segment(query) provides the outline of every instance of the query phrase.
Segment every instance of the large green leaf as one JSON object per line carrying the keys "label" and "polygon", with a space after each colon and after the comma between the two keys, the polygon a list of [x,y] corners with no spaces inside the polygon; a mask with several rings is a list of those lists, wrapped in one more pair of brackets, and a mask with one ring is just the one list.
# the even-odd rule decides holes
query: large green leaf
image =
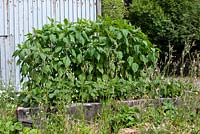
{"label": "large green leaf", "polygon": [[130,67],[131,66],[132,66],[133,61],[133,57],[129,56],[127,60]]}
{"label": "large green leaf", "polygon": [[63,58],[63,62],[66,68],[68,68],[70,66],[71,62],[70,58],[67,56]]}
{"label": "large green leaf", "polygon": [[79,64],[82,62],[83,58],[82,54],[81,53],[77,55],[77,60]]}
{"label": "large green leaf", "polygon": [[148,58],[147,58],[143,55],[140,56],[141,61],[145,62],[144,63],[145,65],[148,61]]}
{"label": "large green leaf", "polygon": [[104,73],[103,66],[102,64],[97,64],[97,69],[102,75]]}
{"label": "large green leaf", "polygon": [[56,47],[55,52],[56,53],[60,52],[63,48],[61,46],[57,46],[59,47]]}
{"label": "large green leaf", "polygon": [[80,41],[79,42],[83,45],[85,44],[85,40],[82,35],[81,32],[82,31],[77,31],[76,34],[76,39]]}
{"label": "large green leaf", "polygon": [[50,40],[53,44],[54,43],[57,41],[56,35],[52,34],[50,36]]}
{"label": "large green leaf", "polygon": [[70,37],[70,41],[73,43],[75,43],[75,38],[73,34],[70,34],[69,37]]}
{"label": "large green leaf", "polygon": [[117,53],[117,58],[120,60],[122,60],[123,56],[123,53],[120,51],[115,52]]}
{"label": "large green leaf", "polygon": [[134,73],[136,73],[138,71],[139,67],[140,66],[136,63],[132,63],[131,67]]}

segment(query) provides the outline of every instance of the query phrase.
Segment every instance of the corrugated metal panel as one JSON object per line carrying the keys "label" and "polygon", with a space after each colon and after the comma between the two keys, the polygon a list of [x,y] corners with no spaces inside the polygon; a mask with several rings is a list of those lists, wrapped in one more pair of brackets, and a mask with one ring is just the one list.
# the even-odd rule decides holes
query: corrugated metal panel
{"label": "corrugated metal panel", "polygon": [[11,36],[1,36],[0,39],[0,53],[1,51],[0,56],[1,61],[0,64],[0,69],[1,67],[0,72],[1,80],[8,82],[6,83],[13,82],[11,83],[9,84],[15,84],[13,83],[15,80],[14,78],[15,74],[15,67],[13,63],[14,63],[14,59],[12,57],[12,53],[14,50],[14,45],[12,45],[13,43],[13,37]]}
{"label": "corrugated metal panel", "polygon": [[6,83],[10,80],[12,82],[19,87],[20,79],[19,67],[14,66],[16,61],[12,59],[12,54],[16,48],[17,44],[24,41],[27,33],[31,32],[33,27],[37,28],[41,28],[43,24],[48,23],[48,17],[56,19],[56,21],[62,22],[66,17],[70,21],[76,21],[80,18],[85,18],[91,20],[96,20],[97,16],[101,12],[100,7],[100,0],[0,0],[0,54],[1,58],[0,67],[0,75],[2,80]]}

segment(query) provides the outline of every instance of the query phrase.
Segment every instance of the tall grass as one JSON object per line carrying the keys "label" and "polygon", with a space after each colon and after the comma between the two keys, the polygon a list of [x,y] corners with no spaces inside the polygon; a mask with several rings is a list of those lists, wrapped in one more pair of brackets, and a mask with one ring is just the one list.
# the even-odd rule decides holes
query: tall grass
{"label": "tall grass", "polygon": [[9,85],[8,86],[4,85],[1,81],[0,83],[0,115],[1,119],[3,117],[14,116],[17,105],[17,96],[13,86]]}

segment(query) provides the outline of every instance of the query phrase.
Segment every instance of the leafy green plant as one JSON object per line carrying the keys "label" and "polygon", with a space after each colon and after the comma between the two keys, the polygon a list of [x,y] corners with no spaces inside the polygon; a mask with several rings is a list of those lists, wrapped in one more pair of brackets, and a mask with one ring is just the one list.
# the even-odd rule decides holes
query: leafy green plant
{"label": "leafy green plant", "polygon": [[122,19],[124,18],[126,13],[126,9],[123,1],[121,0],[111,0],[113,1],[107,0],[102,0],[102,16],[105,17],[110,17],[110,18],[115,20],[118,19]]}
{"label": "leafy green plant", "polygon": [[[184,101],[183,104],[179,104],[179,106],[175,106],[173,102],[165,102],[162,106],[158,107],[149,107],[142,112],[143,114],[140,116],[142,121],[146,123],[142,123],[137,127],[140,127],[142,133],[172,133],[170,132],[177,133],[199,133],[199,127],[198,122],[200,121],[199,118],[199,113],[195,113],[195,108],[190,106],[194,106],[194,104],[190,103]],[[195,101],[193,100],[189,100],[194,103]]]}
{"label": "leafy green plant", "polygon": [[139,78],[141,79],[135,83],[135,95],[133,97],[137,98],[141,98],[142,95],[142,98],[165,98],[169,97],[171,98],[181,96],[183,93],[183,89],[188,90],[190,90],[187,84],[183,84],[179,81],[172,79],[167,80],[162,78],[163,77],[157,77],[153,79],[143,78]]}
{"label": "leafy green plant", "polygon": [[[21,67],[20,71],[22,75],[21,81],[23,84],[23,88],[26,89],[25,94],[25,101],[28,103],[46,103],[50,102],[52,104],[62,98],[61,96],[66,96],[63,98],[68,98],[68,102],[73,100],[78,101],[92,101],[86,94],[88,93],[95,98],[102,98],[102,90],[93,90],[91,84],[98,84],[98,81],[104,81],[105,83],[111,79],[116,78],[127,80],[132,80],[138,78],[140,75],[140,71],[149,67],[154,67],[158,57],[158,51],[149,41],[145,34],[144,34],[133,26],[129,25],[126,21],[116,20],[115,21],[108,19],[100,19],[95,22],[84,20],[80,20],[74,23],[71,23],[64,19],[64,24],[56,23],[51,18],[51,24],[45,24],[41,30],[34,30],[33,34],[29,33],[25,42],[19,45],[19,49],[14,52],[14,57],[18,57],[18,63]],[[26,92],[30,92],[27,95]],[[99,94],[95,94],[96,91]],[[86,95],[86,98],[82,99]],[[82,96],[77,98],[76,96]]]}
{"label": "leafy green plant", "polygon": [[14,113],[16,109],[17,105],[16,101],[17,103],[17,94],[13,86],[9,85],[4,85],[4,84],[0,82],[0,117],[3,117],[1,118],[5,117],[5,118],[9,116],[12,116],[13,118],[14,114]]}
{"label": "leafy green plant", "polygon": [[21,123],[16,121],[17,120],[11,117],[6,117],[8,118],[0,118],[0,133],[7,134],[15,134],[16,131],[22,130],[22,124]]}
{"label": "leafy green plant", "polygon": [[139,114],[139,109],[135,107],[121,106],[116,113],[116,114],[111,117],[110,118],[110,124],[111,128],[114,133],[117,133],[120,128],[127,128],[132,127],[137,124],[138,120],[137,114]]}
{"label": "leafy green plant", "polygon": [[24,129],[20,132],[18,133],[21,134],[41,134],[40,130],[36,129],[32,129],[28,127],[24,127],[26,128],[22,128]]}
{"label": "leafy green plant", "polygon": [[21,122],[17,122],[16,117],[15,119],[15,115],[17,104],[17,94],[15,90],[14,86],[10,85],[6,85],[2,82],[0,82],[0,133],[5,134],[14,134],[18,131],[22,130],[22,126]]}
{"label": "leafy green plant", "polygon": [[199,99],[198,99],[194,96],[199,96],[197,95],[193,95],[185,94],[181,99],[181,103],[177,104],[172,101],[167,101],[163,102],[160,106],[154,106],[150,105],[146,107],[142,107],[138,106],[133,107],[114,105],[108,114],[108,116],[105,120],[109,121],[110,125],[111,128],[113,133],[117,133],[119,129],[124,128],[136,128],[142,133],[177,133],[179,134],[184,133],[188,133],[190,134],[195,133],[199,133],[200,129],[199,128],[200,114],[198,110],[196,110]]}

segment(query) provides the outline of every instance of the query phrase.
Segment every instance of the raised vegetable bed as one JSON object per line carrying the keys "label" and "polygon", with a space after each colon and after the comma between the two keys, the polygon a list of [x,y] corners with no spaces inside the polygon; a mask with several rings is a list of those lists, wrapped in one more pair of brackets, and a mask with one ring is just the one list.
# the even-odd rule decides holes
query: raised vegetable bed
{"label": "raised vegetable bed", "polygon": [[[89,121],[90,120],[94,118],[97,115],[101,113],[102,105],[101,103],[76,103],[69,106],[66,106],[67,111],[67,115],[68,113],[69,117],[74,116],[80,116],[81,114],[84,115],[84,118]],[[30,108],[18,107],[17,110],[17,117],[18,121],[22,122],[24,126],[29,126],[30,128],[33,124],[33,123],[37,124],[38,128],[40,125],[42,120],[44,120],[45,119],[40,116],[40,111],[46,111],[44,110],[46,109],[37,107],[38,108]],[[152,106],[157,106],[161,105],[164,101],[168,101],[170,100],[174,101],[175,106],[176,105],[179,105],[181,101],[180,98],[174,98],[176,99],[168,98],[162,98],[158,99],[142,99],[138,100],[120,101],[119,104],[122,105],[127,105],[131,107],[134,106],[139,106],[143,107]],[[51,111],[52,113],[56,113],[56,109],[55,109]],[[47,116],[46,118],[48,118]]]}

